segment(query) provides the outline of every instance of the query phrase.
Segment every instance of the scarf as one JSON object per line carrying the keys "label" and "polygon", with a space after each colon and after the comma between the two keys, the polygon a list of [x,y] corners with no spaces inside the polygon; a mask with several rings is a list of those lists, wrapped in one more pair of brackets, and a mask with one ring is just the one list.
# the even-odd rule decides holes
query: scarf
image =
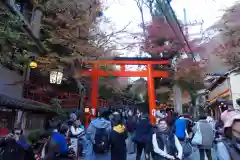
{"label": "scarf", "polygon": [[165,130],[160,130],[156,133],[158,133],[157,136],[157,137],[161,139],[164,144],[167,144],[165,142],[167,141],[169,136],[168,136],[170,133],[168,128]]}

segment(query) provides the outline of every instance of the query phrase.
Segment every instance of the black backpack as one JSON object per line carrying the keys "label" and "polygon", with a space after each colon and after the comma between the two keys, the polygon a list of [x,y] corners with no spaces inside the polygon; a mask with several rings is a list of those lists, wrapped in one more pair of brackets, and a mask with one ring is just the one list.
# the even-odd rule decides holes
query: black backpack
{"label": "black backpack", "polygon": [[108,152],[110,147],[110,137],[109,133],[110,135],[109,131],[106,130],[108,129],[102,128],[96,128],[95,139],[95,144],[93,144],[93,149],[95,153],[99,154],[103,154]]}

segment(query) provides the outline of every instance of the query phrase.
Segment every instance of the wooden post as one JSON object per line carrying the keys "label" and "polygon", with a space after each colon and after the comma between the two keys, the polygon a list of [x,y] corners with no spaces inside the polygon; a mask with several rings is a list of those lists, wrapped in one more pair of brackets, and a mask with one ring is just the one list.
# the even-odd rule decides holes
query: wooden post
{"label": "wooden post", "polygon": [[120,65],[120,70],[123,72],[125,72],[126,69],[125,65]]}

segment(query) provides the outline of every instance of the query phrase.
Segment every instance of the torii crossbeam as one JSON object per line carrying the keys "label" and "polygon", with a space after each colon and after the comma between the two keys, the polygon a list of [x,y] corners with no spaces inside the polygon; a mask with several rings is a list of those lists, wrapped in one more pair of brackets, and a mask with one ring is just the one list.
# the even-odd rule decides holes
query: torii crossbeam
{"label": "torii crossbeam", "polygon": [[[113,76],[122,77],[147,77],[148,81],[148,91],[149,105],[149,109],[150,119],[153,124],[155,121],[156,104],[155,101],[156,100],[155,93],[154,78],[159,78],[163,77],[164,78],[168,77],[168,72],[164,71],[157,71],[153,69],[153,65],[168,65],[170,61],[166,60],[162,60],[150,58],[124,58],[120,57],[122,58],[116,58],[113,60],[93,60],[85,62],[84,63],[92,65],[92,68],[89,70],[80,70],[80,75],[83,76],[87,77],[91,77],[92,84],[91,93],[91,97],[90,103],[93,108],[95,115],[98,104],[98,93],[99,81],[99,77],[109,77]],[[125,66],[126,65],[146,65],[148,69],[141,71],[126,71]],[[120,65],[120,70],[118,70],[104,71],[99,67],[103,65]]]}

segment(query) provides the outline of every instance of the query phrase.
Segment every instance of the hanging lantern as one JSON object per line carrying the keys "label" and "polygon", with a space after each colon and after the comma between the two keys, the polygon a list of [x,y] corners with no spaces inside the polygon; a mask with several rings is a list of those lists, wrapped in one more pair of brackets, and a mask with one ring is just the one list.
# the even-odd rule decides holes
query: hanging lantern
{"label": "hanging lantern", "polygon": [[33,69],[36,68],[38,67],[36,66],[38,66],[36,61],[32,60],[29,64],[29,67]]}
{"label": "hanging lantern", "polygon": [[90,109],[87,105],[84,110],[85,113],[90,113]]}
{"label": "hanging lantern", "polygon": [[61,84],[62,82],[63,76],[63,72],[59,71],[51,71],[50,74],[50,83],[53,84]]}

